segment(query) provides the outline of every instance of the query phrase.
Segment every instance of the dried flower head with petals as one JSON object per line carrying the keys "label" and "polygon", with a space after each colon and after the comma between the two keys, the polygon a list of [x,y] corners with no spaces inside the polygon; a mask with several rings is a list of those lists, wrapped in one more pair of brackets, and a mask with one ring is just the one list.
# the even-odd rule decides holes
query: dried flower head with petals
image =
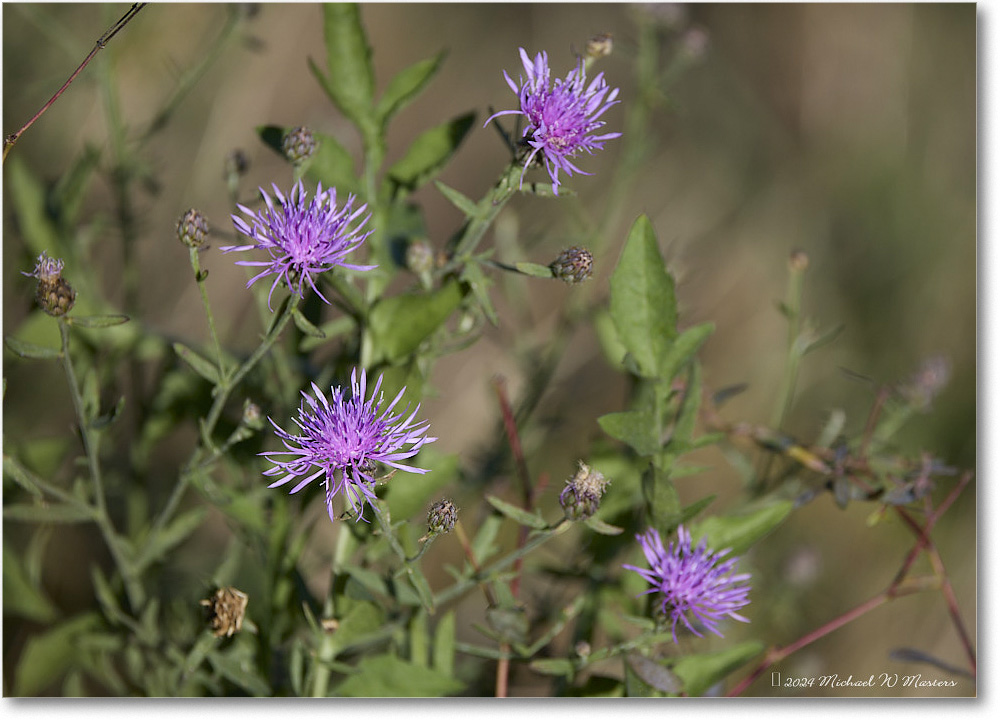
{"label": "dried flower head with petals", "polygon": [[601,498],[606,487],[609,482],[602,473],[579,461],[579,469],[572,479],[568,480],[559,497],[560,504],[564,511],[566,518],[576,521],[585,520],[595,514],[599,507]]}
{"label": "dried flower head with petals", "polygon": [[677,530],[677,542],[671,542],[665,550],[658,532],[650,528],[646,534],[636,536],[651,568],[643,569],[628,564],[623,567],[637,572],[653,586],[645,593],[657,593],[661,595],[661,611],[673,621],[671,627],[675,644],[677,640],[676,628],[679,621],[700,638],[699,625],[722,638],[716,624],[726,616],[739,621],[748,622],[747,618],[737,614],[737,610],[748,604],[749,585],[742,585],[751,575],[733,573],[739,558],[721,559],[729,553],[729,548],[717,553],[707,550],[707,543],[703,538],[697,548],[693,548],[691,534],[681,525]]}
{"label": "dried flower head with petals", "polygon": [[[375,500],[374,487],[377,479],[374,474],[379,463],[394,469],[421,474],[429,472],[400,462],[417,454],[422,446],[438,439],[427,436],[429,421],[415,421],[419,405],[407,416],[408,408],[398,415],[392,412],[405,391],[405,386],[387,406],[380,392],[382,381],[381,375],[368,398],[366,372],[354,370],[351,376],[351,396],[346,398],[343,387],[334,387],[329,401],[320,389],[312,383],[313,396],[303,391],[303,402],[294,421],[301,431],[300,435],[289,434],[269,419],[287,450],[261,453],[275,465],[263,475],[282,476],[268,487],[273,488],[297,481],[290,493],[296,493],[316,479],[322,478],[326,491],[326,502],[330,518],[334,521],[333,500],[339,494],[344,494],[350,507],[361,515],[366,504]],[[279,460],[280,456],[291,456],[291,460]]]}
{"label": "dried flower head with petals", "polygon": [[249,598],[247,594],[231,586],[218,589],[212,597],[200,600],[200,605],[204,606],[208,611],[213,633],[217,637],[230,637],[241,630],[247,607]]}
{"label": "dried flower head with petals", "polygon": [[374,230],[363,230],[370,214],[362,217],[367,207],[366,203],[354,208],[355,197],[350,194],[343,207],[338,208],[335,188],[324,190],[319,184],[313,198],[309,201],[303,185],[299,180],[287,198],[272,184],[279,207],[274,203],[264,190],[260,189],[266,208],[257,213],[242,205],[237,206],[247,217],[232,216],[236,229],[254,242],[245,245],[221,247],[222,252],[246,251],[255,249],[267,251],[271,259],[263,261],[237,261],[236,265],[261,266],[264,270],[249,280],[247,286],[268,275],[275,275],[268,298],[269,309],[274,290],[282,279],[293,294],[301,296],[306,282],[324,302],[329,303],[316,286],[315,275],[339,267],[362,271],[374,269],[376,265],[357,265],[344,262],[347,255],[358,248]]}
{"label": "dried flower head with petals", "polygon": [[595,134],[606,123],[598,119],[617,102],[618,89],[607,85],[603,73],[599,73],[588,85],[583,60],[564,78],[551,82],[547,53],[541,51],[532,61],[524,49],[520,48],[520,55],[527,78],[519,78],[519,85],[504,70],[504,76],[509,86],[519,97],[520,109],[497,112],[486,120],[486,125],[495,118],[504,115],[524,115],[528,122],[522,136],[532,149],[525,162],[525,170],[539,153],[551,179],[553,192],[558,195],[560,170],[571,176],[575,173],[590,175],[575,166],[571,160],[582,151],[592,152],[596,149],[602,149],[604,141],[620,137],[619,132]]}

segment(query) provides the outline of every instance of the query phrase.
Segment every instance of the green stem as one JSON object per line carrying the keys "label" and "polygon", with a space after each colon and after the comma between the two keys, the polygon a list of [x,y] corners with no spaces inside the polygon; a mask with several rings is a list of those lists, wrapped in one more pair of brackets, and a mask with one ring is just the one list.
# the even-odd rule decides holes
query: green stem
{"label": "green stem", "polygon": [[202,300],[207,319],[211,337],[215,348],[220,377],[225,382],[227,375],[226,365],[217,333],[213,315],[209,302],[205,280],[200,265],[199,250],[192,247],[190,251],[190,260]]}
{"label": "green stem", "polygon": [[[357,542],[346,523],[340,523],[336,548],[331,564],[330,594],[324,605],[324,617],[332,618],[336,611],[334,592],[336,578],[341,574],[344,565],[357,547]],[[338,640],[335,633],[326,633],[323,637],[317,655],[317,662],[314,667],[314,673],[312,691],[312,697],[326,697],[328,684],[331,670],[329,664],[335,659],[338,652]]]}
{"label": "green stem", "polygon": [[516,163],[512,163],[506,170],[492,190],[490,194],[479,203],[477,216],[470,219],[454,248],[454,258],[460,262],[464,262],[476,249],[486,231],[509,200],[514,194],[519,184],[522,167]]}

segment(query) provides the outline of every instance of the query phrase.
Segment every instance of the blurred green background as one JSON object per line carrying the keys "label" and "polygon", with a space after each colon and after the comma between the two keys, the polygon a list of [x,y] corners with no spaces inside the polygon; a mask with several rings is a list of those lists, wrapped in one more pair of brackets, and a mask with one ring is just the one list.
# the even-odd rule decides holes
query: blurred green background
{"label": "blurred green background", "polygon": [[[514,98],[500,74],[520,71],[517,48],[548,51],[555,75],[564,75],[589,37],[606,31],[614,36],[614,53],[599,64],[623,102],[605,116],[609,129],[621,129],[625,107],[635,95],[634,52],[640,25],[656,24],[672,38],[663,58],[687,51],[692,62],[666,89],[668,104],[654,113],[651,151],[590,280],[604,293],[627,229],[639,212],[649,214],[678,285],[682,327],[710,320],[718,327],[702,353],[709,388],[747,382],[749,389],[724,407],[725,418],[767,424],[783,367],[785,324],[774,303],[784,295],[789,252],[799,248],[809,255],[804,312],[821,328],[846,325],[837,342],[808,357],[787,429],[806,441],[816,436],[834,407],[846,410],[849,433],[863,427],[873,391],[841,371],[845,368],[884,383],[905,380],[932,354],[946,355],[953,374],[931,410],[910,423],[898,440],[907,453],[925,449],[960,469],[976,465],[976,12],[974,4],[868,5],[364,4],[379,89],[401,68],[446,48],[450,52],[433,84],[392,126],[387,161],[395,160],[423,129],[473,109],[480,121],[440,179],[474,199],[485,193],[506,161],[507,152],[492,130],[478,130],[490,110],[513,107]],[[139,198],[139,316],[155,331],[203,343],[207,337],[198,294],[173,229],[179,215],[193,205],[209,216],[216,248],[232,239],[223,167],[227,153],[241,147],[251,162],[242,190],[290,182],[288,166],[256,139],[256,125],[306,125],[335,136],[360,159],[359,138],[318,89],[306,61],[325,57],[316,5],[262,5],[150,145],[147,155],[155,182]],[[867,529],[868,506],[839,511],[827,495],[801,509],[748,560],[772,590],[749,608],[754,635],[783,645],[885,588],[910,547],[911,535],[894,520]],[[495,438],[498,414],[489,379],[502,372],[516,397],[525,380],[512,349],[518,338],[541,342],[551,333],[557,307],[575,290],[553,283],[528,285],[527,318],[497,292],[502,323],[471,349],[440,361],[432,379],[439,393],[424,405],[442,451],[459,453],[464,465]],[[3,4],[3,130],[12,133],[43,104],[127,6]],[[97,60],[115,64],[117,100],[130,127],[143,127],[186,69],[214,42],[229,12],[222,5],[166,4],[147,6]],[[600,432],[594,418],[623,407],[624,383],[605,360],[590,328],[576,333],[525,439],[533,472],[551,474],[548,504]],[[886,659],[888,649],[913,645],[959,666],[963,657],[939,595],[923,594],[891,603],[790,658],[778,669],[787,675],[937,672]],[[86,144],[110,150],[96,60],[16,146],[3,172],[15,157],[45,184],[55,184]],[[603,203],[621,142],[609,141],[606,150],[579,163],[595,176],[570,179],[579,202],[519,197],[505,211],[503,221],[533,262],[547,263],[574,238],[573,212]],[[4,443],[64,436],[72,414],[59,368],[21,361],[5,351]],[[976,493],[971,487],[938,527],[939,545],[971,632],[976,628]],[[86,529],[66,527],[46,556],[45,586],[63,609],[93,606],[88,567],[98,540]],[[251,349],[258,333],[241,270],[216,251],[202,259],[225,343]],[[18,273],[33,266],[4,189],[3,333],[13,333],[31,312],[33,284]],[[103,181],[87,197],[84,218],[106,218],[93,260],[107,298],[121,300],[119,239],[109,181]],[[430,185],[419,193],[432,243],[441,248],[461,220],[458,212]],[[713,471],[679,484],[699,484],[688,500],[712,492],[736,494],[738,477],[719,453],[705,456]],[[28,632],[5,616],[4,674]],[[514,672],[511,695],[544,693],[531,673]],[[164,478],[185,450],[164,449]],[[965,681],[939,695],[971,695],[975,689]],[[749,693],[774,696],[765,677]]]}

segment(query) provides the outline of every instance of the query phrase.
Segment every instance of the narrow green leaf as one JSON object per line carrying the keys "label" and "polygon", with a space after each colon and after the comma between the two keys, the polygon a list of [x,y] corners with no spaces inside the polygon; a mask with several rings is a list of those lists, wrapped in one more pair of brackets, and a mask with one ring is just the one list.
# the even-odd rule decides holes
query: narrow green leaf
{"label": "narrow green leaf", "polygon": [[624,529],[604,522],[595,517],[591,517],[586,519],[585,523],[590,529],[599,534],[613,536],[623,533]]}
{"label": "narrow green leaf", "polygon": [[347,333],[354,329],[356,322],[353,317],[342,315],[317,327],[323,336],[313,336],[305,335],[299,344],[299,351],[305,353],[309,352],[331,340]]}
{"label": "narrow green leaf", "polygon": [[658,530],[661,535],[665,537],[676,526],[674,522],[681,510],[681,506],[677,492],[668,472],[651,465],[642,476],[642,490],[646,501],[650,524]]}
{"label": "narrow green leaf", "polygon": [[805,342],[801,355],[803,356],[820,348],[835,340],[839,336],[846,326],[843,323],[826,331],[820,335]]}
{"label": "narrow green leaf", "polygon": [[680,444],[680,448],[686,449],[692,442],[701,402],[702,390],[700,365],[695,363],[690,366],[689,377],[677,419],[673,428],[670,442],[671,448],[675,448],[675,444]]}
{"label": "narrow green leaf", "polygon": [[455,694],[465,688],[463,683],[434,669],[424,668],[387,653],[363,658],[357,668],[357,672],[348,678],[335,689],[337,695],[351,697],[393,698],[398,697],[437,697]]}
{"label": "narrow green leaf", "polygon": [[673,671],[682,682],[684,690],[689,697],[698,697],[729,674],[758,656],[764,649],[764,645],[757,641],[747,641],[721,651],[701,654],[686,654],[673,665]]}
{"label": "narrow green leaf", "polygon": [[295,325],[304,333],[308,336],[319,338],[326,338],[325,333],[306,318],[299,307],[295,307],[292,312]]}
{"label": "narrow green leaf", "polygon": [[627,663],[633,672],[647,684],[656,689],[665,693],[678,694],[682,688],[682,681],[678,676],[668,669],[652,660],[637,653],[633,653],[627,656]]}
{"label": "narrow green leaf", "polygon": [[424,668],[429,667],[429,636],[427,618],[427,613],[419,612],[413,615],[410,625],[410,662],[419,667]]}
{"label": "narrow green leaf", "polygon": [[4,342],[7,348],[17,355],[23,358],[45,360],[62,358],[62,354],[60,350],[41,346],[21,340],[11,336],[6,336]]}
{"label": "narrow green leaf", "polygon": [[75,662],[77,657],[76,646],[79,637],[98,626],[100,621],[97,613],[90,612],[72,618],[40,634],[33,636],[27,641],[15,672],[14,687],[16,696],[33,696],[39,693],[62,676]]}
{"label": "narrow green leaf", "polygon": [[533,277],[544,278],[554,278],[551,268],[549,266],[528,262],[519,262],[514,265],[520,273]]}
{"label": "narrow green leaf", "polygon": [[56,185],[53,195],[53,203],[59,210],[60,221],[65,226],[71,226],[77,223],[79,211],[101,158],[101,152],[97,147],[87,144],[82,152]]}
{"label": "narrow green leaf", "polygon": [[366,134],[372,130],[369,126],[373,124],[372,112],[374,89],[374,71],[372,63],[372,54],[360,17],[360,10],[358,4],[328,3],[323,5],[324,36],[327,53],[327,73],[324,79],[324,86],[337,107]]}
{"label": "narrow green leaf", "polygon": [[463,295],[458,282],[453,280],[432,293],[408,294],[383,299],[374,306],[369,317],[369,326],[374,346],[381,353],[372,362],[377,362],[383,359],[393,362],[401,361],[417,349],[420,344],[442,325],[458,306]]}
{"label": "narrow green leaf", "polygon": [[418,62],[402,70],[391,79],[377,105],[375,113],[379,123],[385,128],[389,120],[404,107],[418,96],[434,76],[448,52],[442,51],[433,57]]}
{"label": "narrow green leaf", "polygon": [[349,564],[344,564],[342,569],[363,587],[377,597],[387,597],[391,595],[385,580],[382,576],[372,570]]}
{"label": "narrow green leaf", "polygon": [[707,537],[709,546],[716,550],[731,548],[733,554],[737,555],[742,553],[781,524],[789,515],[794,505],[792,501],[776,501],[757,509],[739,515],[725,516],[712,516],[697,524],[693,524],[690,531],[695,542],[702,537]]}
{"label": "narrow green leaf", "polygon": [[536,513],[531,513],[523,509],[519,508],[492,495],[488,495],[486,499],[494,508],[507,517],[522,525],[539,530],[547,527],[549,525]]}
{"label": "narrow green leaf", "polygon": [[3,595],[3,616],[16,616],[42,624],[49,624],[58,617],[59,611],[43,590],[32,583],[21,561],[20,556],[4,537],[3,544],[2,583]]}
{"label": "narrow green leaf", "polygon": [[215,365],[186,346],[178,342],[174,342],[173,347],[178,356],[182,359],[194,370],[201,376],[213,384],[218,384],[220,380],[217,369]]}
{"label": "narrow green leaf", "polygon": [[714,323],[705,323],[687,329],[678,335],[669,348],[663,359],[659,374],[662,379],[672,380],[685,363],[691,359],[707,339],[714,331]]}
{"label": "narrow green leaf", "polygon": [[612,318],[608,310],[601,310],[594,317],[593,323],[595,332],[605,357],[609,364],[618,371],[625,371],[623,361],[628,351],[619,338]]}
{"label": "narrow green leaf", "polygon": [[631,229],[617,266],[610,279],[611,289],[610,311],[619,339],[634,360],[641,374],[647,377],[658,377],[663,368],[676,334],[677,311],[673,280],[665,267],[651,223],[643,214],[635,222]]}
{"label": "narrow green leaf", "polygon": [[[4,163],[5,179],[4,185],[9,195],[11,208],[14,212],[17,230],[34,256],[38,256],[42,251],[46,251],[51,255],[59,252],[59,239],[57,230],[47,212],[44,186],[28,167],[20,155],[16,154],[9,161]],[[33,285],[34,281],[22,278],[25,282],[29,282]]]}
{"label": "narrow green leaf", "polygon": [[536,659],[530,662],[530,668],[538,673],[555,676],[563,676],[568,677],[572,676],[575,670],[574,664],[569,659],[555,658],[549,658],[547,659]]}
{"label": "narrow green leaf", "polygon": [[481,524],[472,544],[473,554],[477,560],[482,560],[492,555],[497,550],[494,544],[502,524],[502,518],[491,514],[485,518]]}
{"label": "narrow green leaf", "polygon": [[625,411],[606,414],[598,418],[598,423],[607,434],[626,443],[642,456],[652,456],[660,450],[660,439],[656,437],[656,431],[654,419],[649,413],[642,411]]}
{"label": "narrow green leaf", "polygon": [[51,504],[47,503],[28,504],[12,503],[3,507],[3,518],[18,521],[49,523],[74,523],[91,521],[97,517],[94,511],[82,505],[74,505],[62,503]]}
{"label": "narrow green leaf", "polygon": [[433,599],[433,594],[429,584],[423,572],[417,566],[407,566],[407,576],[415,588],[421,604],[428,613],[433,613],[435,607]]}
{"label": "narrow green leaf", "polygon": [[220,653],[218,647],[207,654],[209,662],[216,671],[230,681],[254,696],[271,696],[271,689],[267,682],[256,673],[253,664],[247,659],[240,658],[239,654],[233,652],[240,650],[235,647],[229,653]]}
{"label": "narrow green leaf", "polygon": [[4,454],[3,459],[3,472],[36,498],[40,500],[44,497],[44,493],[40,487],[36,476],[29,471],[19,462]]}
{"label": "narrow green leaf", "polygon": [[485,274],[479,262],[471,261],[464,264],[461,277],[464,282],[468,283],[480,307],[494,326],[499,325],[499,319],[488,290],[492,282]]}
{"label": "narrow green leaf", "polygon": [[168,525],[158,532],[153,534],[147,539],[135,563],[137,569],[141,570],[150,564],[164,557],[169,551],[183,542],[201,525],[208,514],[208,509],[204,507],[196,507],[178,516]]}
{"label": "narrow green leaf", "polygon": [[262,142],[268,147],[283,158],[285,157],[283,149],[283,139],[289,128],[273,125],[267,125],[265,126],[256,126],[255,131]]}
{"label": "narrow green leaf", "polygon": [[420,187],[434,177],[454,154],[475,121],[475,113],[469,113],[443,123],[424,132],[414,140],[403,157],[389,168],[388,175],[397,185],[412,191]]}
{"label": "narrow green leaf", "polygon": [[445,676],[454,676],[454,668],[456,624],[455,611],[448,611],[437,624],[434,634],[432,667]]}
{"label": "narrow green leaf", "polygon": [[85,328],[100,328],[116,326],[129,322],[129,317],[121,314],[114,314],[112,315],[86,316],[66,316],[66,322],[70,325]]}
{"label": "narrow green leaf", "polygon": [[476,217],[479,212],[476,203],[458,191],[450,187],[439,181],[434,181],[435,187],[458,209],[464,213],[467,217],[472,218]]}

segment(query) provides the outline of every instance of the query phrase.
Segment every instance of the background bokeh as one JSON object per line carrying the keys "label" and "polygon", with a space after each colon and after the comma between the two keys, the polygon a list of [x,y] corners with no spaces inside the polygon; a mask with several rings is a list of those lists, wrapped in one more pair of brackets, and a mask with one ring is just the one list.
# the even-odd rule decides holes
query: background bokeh
{"label": "background bokeh", "polygon": [[[604,118],[616,130],[635,91],[633,52],[640,23],[670,26],[695,60],[667,89],[668,104],[654,114],[654,143],[591,279],[604,293],[627,229],[638,213],[649,214],[678,285],[682,326],[712,320],[718,328],[702,352],[708,386],[750,385],[724,408],[727,419],[767,423],[784,359],[785,324],[774,303],[784,294],[790,250],[809,254],[804,312],[821,328],[845,324],[837,341],[807,358],[788,428],[804,439],[815,437],[833,408],[846,410],[849,431],[863,426],[873,393],[842,368],[886,383],[906,379],[932,354],[946,355],[952,378],[930,412],[914,420],[898,439],[904,451],[926,450],[962,469],[976,465],[976,13],[974,5],[888,5],[364,4],[379,89],[401,68],[445,48],[450,53],[429,89],[394,122],[386,159],[391,163],[423,129],[473,109],[480,121],[440,179],[472,198],[482,196],[508,158],[494,131],[478,129],[490,108],[511,107],[512,97],[500,71],[518,71],[517,48],[547,51],[558,75],[591,35],[610,31],[616,49],[600,66],[623,101]],[[325,57],[319,11],[315,5],[261,5],[242,38],[228,46],[146,153],[157,184],[139,198],[139,316],[156,331],[201,343],[207,337],[198,294],[173,228],[181,212],[195,205],[211,219],[216,248],[231,238],[223,166],[226,153],[241,147],[251,161],[245,187],[288,184],[288,166],[256,139],[256,125],[306,125],[332,135],[360,158],[359,138],[317,87],[306,61]],[[767,605],[750,606],[756,636],[784,644],[884,589],[909,548],[910,535],[894,521],[866,528],[867,507],[840,511],[827,496],[798,511],[749,561],[778,588]],[[432,379],[438,393],[424,405],[443,451],[458,453],[465,464],[496,439],[498,414],[489,379],[502,372],[516,397],[525,378],[513,355],[517,338],[543,341],[573,288],[536,283],[517,309],[497,291],[502,324],[469,350],[440,361]],[[36,111],[127,6],[3,4],[3,130],[11,133]],[[143,126],[189,66],[217,36],[228,11],[222,5],[152,4],[101,54],[115,65],[117,99],[129,125]],[[625,386],[603,356],[591,328],[576,333],[525,439],[533,472],[552,476],[547,504],[600,432],[595,417],[622,408]],[[939,595],[925,594],[889,604],[791,658],[779,669],[788,674],[913,672],[885,656],[890,648],[913,645],[960,666],[963,657]],[[55,183],[87,143],[108,150],[108,132],[98,75],[91,66],[12,151],[45,183]],[[21,362],[5,351],[4,443],[62,435],[73,416],[58,369]],[[971,487],[938,527],[940,549],[973,634],[976,615],[976,493]],[[574,227],[561,202],[520,196],[505,211],[505,226],[534,262],[546,263],[574,239]],[[46,587],[65,610],[93,606],[88,566],[99,543],[86,529],[67,527],[48,551]],[[212,274],[209,289],[227,344],[251,349],[258,333],[240,268],[212,251],[202,261]],[[6,201],[3,220],[3,333],[13,333],[32,308],[32,285],[18,273],[32,264]],[[100,182],[89,196],[85,218],[108,217],[93,265],[108,298],[120,297],[120,256],[109,182]],[[578,210],[604,201],[619,145],[613,140],[604,152],[581,161],[595,175],[572,178]],[[430,185],[415,197],[425,210],[430,242],[441,248],[461,220],[458,212]],[[704,458],[713,470],[679,483],[699,485],[687,498],[736,493],[737,474],[717,452]],[[4,618],[4,680],[24,638],[14,619]],[[511,695],[546,693],[533,674],[514,673]],[[185,449],[163,451],[164,479]],[[975,690],[965,681],[940,695],[970,695]],[[749,693],[772,695],[765,677]]]}

